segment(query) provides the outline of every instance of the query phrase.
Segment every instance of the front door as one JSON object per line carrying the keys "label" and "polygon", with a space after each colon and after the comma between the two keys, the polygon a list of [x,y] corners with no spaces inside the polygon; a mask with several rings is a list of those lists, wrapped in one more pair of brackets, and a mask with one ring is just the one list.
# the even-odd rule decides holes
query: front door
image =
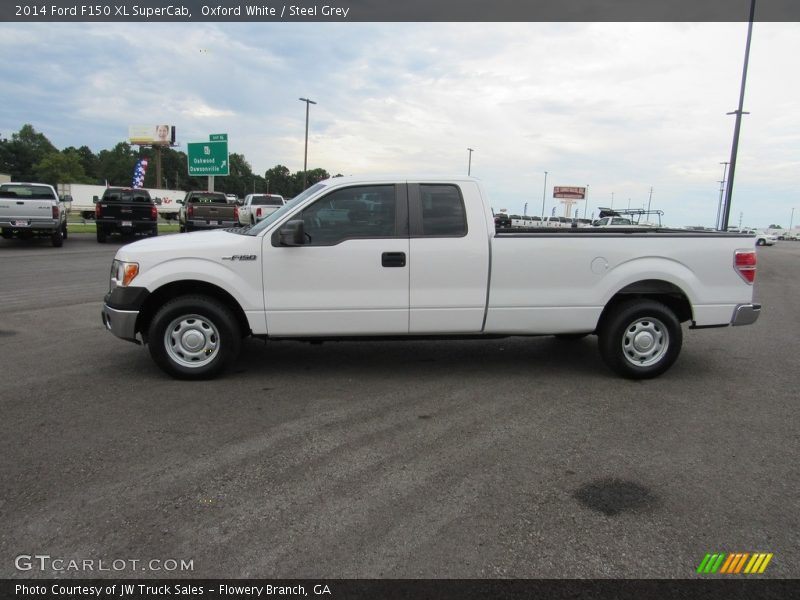
{"label": "front door", "polygon": [[288,247],[279,245],[277,233],[264,238],[263,253],[264,292],[268,334],[272,336],[341,336],[407,334],[409,327],[409,274],[408,203],[406,185],[360,185],[332,190],[288,219],[303,221],[305,239],[302,245]]}

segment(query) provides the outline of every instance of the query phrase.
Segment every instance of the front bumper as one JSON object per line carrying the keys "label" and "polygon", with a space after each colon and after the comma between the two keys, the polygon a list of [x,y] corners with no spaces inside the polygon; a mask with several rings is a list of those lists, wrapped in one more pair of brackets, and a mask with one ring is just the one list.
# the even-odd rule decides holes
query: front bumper
{"label": "front bumper", "polygon": [[103,323],[107,330],[118,337],[138,344],[142,342],[136,338],[136,326],[140,311],[149,295],[148,289],[131,286],[129,287],[115,287],[105,296],[101,316]]}
{"label": "front bumper", "polygon": [[732,326],[750,325],[756,322],[760,314],[761,308],[761,304],[747,304],[743,305],[739,305],[735,308],[731,322]]}
{"label": "front bumper", "polygon": [[101,316],[103,323],[107,330],[119,338],[139,344],[141,343],[136,337],[136,323],[140,311],[120,310],[112,308],[104,303]]}

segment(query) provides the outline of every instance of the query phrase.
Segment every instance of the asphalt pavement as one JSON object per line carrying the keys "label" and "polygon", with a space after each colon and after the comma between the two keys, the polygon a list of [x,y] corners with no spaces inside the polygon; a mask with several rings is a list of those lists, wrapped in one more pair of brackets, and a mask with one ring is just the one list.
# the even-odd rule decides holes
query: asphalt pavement
{"label": "asphalt pavement", "polygon": [[[180,382],[163,375],[143,348],[117,339],[103,329],[99,313],[117,243],[99,245],[91,235],[77,234],[57,250],[46,242],[0,241],[0,524],[0,577],[131,577],[432,578],[692,577],[707,552],[767,552],[775,555],[762,577],[800,577],[800,468],[798,464],[798,397],[800,381],[800,242],[760,248],[755,298],[765,306],[755,326],[685,332],[683,352],[672,370],[656,380],[632,382],[613,376],[600,361],[594,337],[569,342],[547,337],[467,341],[343,342],[318,344],[247,340],[235,371],[211,382]],[[66,560],[120,561],[112,572],[18,570],[16,556],[38,554]]]}

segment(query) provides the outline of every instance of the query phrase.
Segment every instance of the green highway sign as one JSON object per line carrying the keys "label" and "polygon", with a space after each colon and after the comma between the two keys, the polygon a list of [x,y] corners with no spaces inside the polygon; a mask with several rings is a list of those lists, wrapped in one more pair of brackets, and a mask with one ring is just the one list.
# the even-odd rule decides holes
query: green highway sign
{"label": "green highway sign", "polygon": [[209,140],[212,141],[228,141],[228,134],[226,133],[223,133],[219,134],[210,134],[209,136]]}
{"label": "green highway sign", "polygon": [[188,174],[191,176],[225,176],[229,175],[229,158],[227,141],[211,141],[207,142],[187,143],[188,155]]}

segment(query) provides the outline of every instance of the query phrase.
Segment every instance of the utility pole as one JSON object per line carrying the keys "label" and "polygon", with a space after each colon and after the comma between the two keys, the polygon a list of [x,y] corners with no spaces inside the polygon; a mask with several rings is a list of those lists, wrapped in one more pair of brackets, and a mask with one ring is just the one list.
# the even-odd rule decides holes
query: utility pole
{"label": "utility pole", "polygon": [[720,222],[721,212],[722,212],[723,200],[724,186],[726,179],[727,168],[730,163],[728,162],[719,162],[724,165],[723,177],[721,181],[719,181],[720,185],[720,193],[717,217],[715,224],[716,230],[722,230],[722,226]]}
{"label": "utility pole", "polygon": [[750,114],[743,111],[743,107],[747,73],[755,9],[755,0],[751,0],[751,4],[746,45],[738,109],[727,114],[736,114],[735,127],[731,153],[729,178],[725,198],[725,207],[722,220],[722,229],[727,231],[731,207],[732,194],[738,149],[739,138],[741,125],[741,118],[743,114]]}
{"label": "utility pole", "polygon": [[303,98],[298,99],[306,103],[306,113],[305,136],[305,143],[304,162],[302,191],[306,190],[307,172],[307,160],[308,142],[309,120],[309,108],[310,104],[317,104],[316,102],[309,99]]}
{"label": "utility pole", "polygon": [[467,149],[469,154],[468,155],[468,176],[472,175],[471,174],[471,157],[474,150],[473,149],[468,147]]}
{"label": "utility pole", "polygon": [[546,196],[547,180],[548,173],[546,170],[544,173],[544,182],[542,200],[542,219],[544,222],[545,216],[545,200]]}

